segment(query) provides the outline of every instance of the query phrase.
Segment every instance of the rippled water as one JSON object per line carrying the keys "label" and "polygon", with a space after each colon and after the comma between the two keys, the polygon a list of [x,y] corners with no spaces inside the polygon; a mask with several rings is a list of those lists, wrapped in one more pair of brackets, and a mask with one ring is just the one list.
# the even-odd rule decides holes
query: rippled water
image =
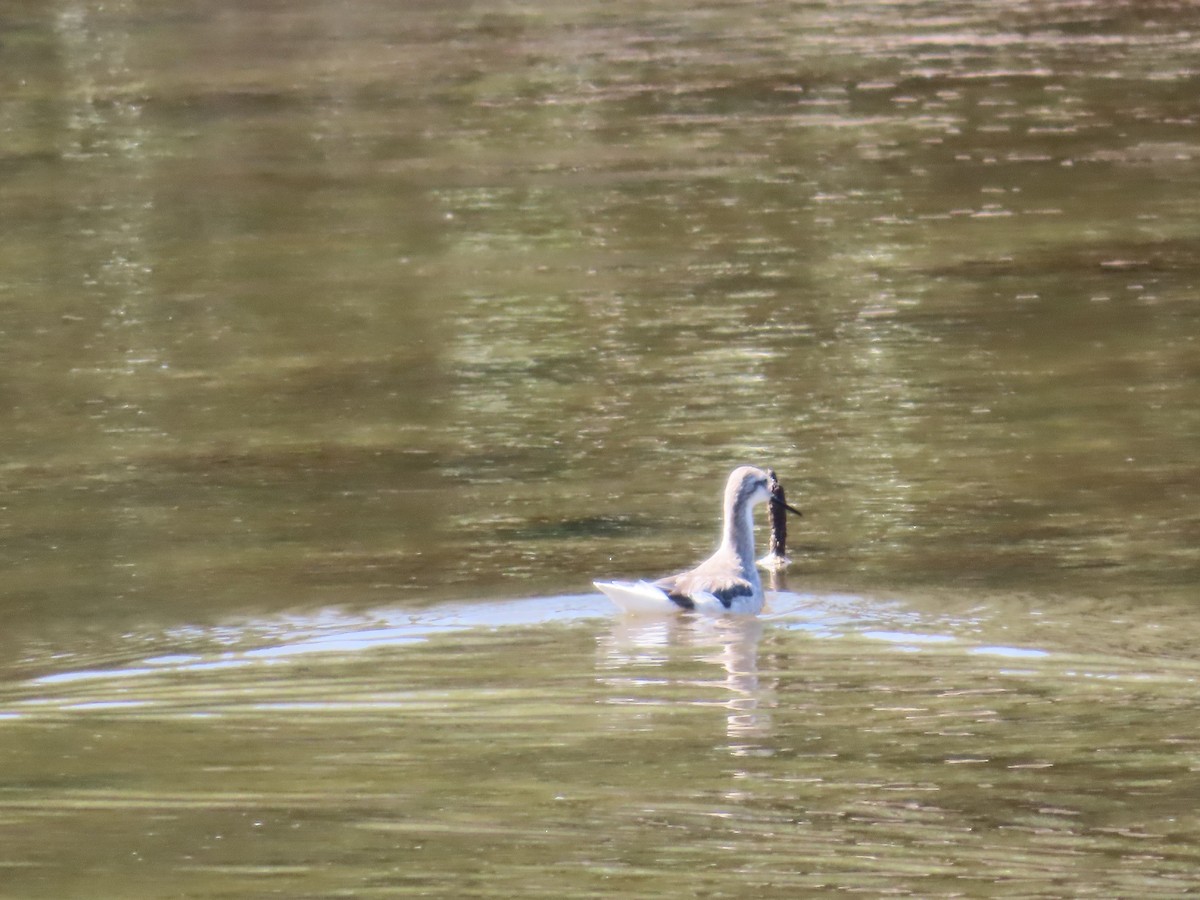
{"label": "rippled water", "polygon": [[821,888],[924,896],[1008,892],[1042,895],[1165,895],[1195,887],[1199,820],[1193,795],[1200,745],[1192,726],[1200,661],[1150,649],[1088,650],[1073,642],[1073,617],[1097,610],[1024,611],[1046,619],[1037,645],[1003,601],[987,598],[968,613],[934,615],[905,600],[781,593],[764,620],[614,620],[596,596],[440,606],[416,613],[320,614],[208,631],[187,627],[143,641],[155,656],[104,661],[7,685],[0,697],[8,785],[0,802],[6,823],[5,860],[14,894],[160,895],[186,885],[192,893],[556,895],[720,893],[783,896]]}
{"label": "rippled water", "polygon": [[[1178,3],[605,4],[141,4],[0,6],[0,353],[0,614],[0,896],[788,896],[825,891],[926,896],[1169,896],[1199,889],[1197,584],[1200,579],[1200,305],[1198,9]],[[656,575],[708,552],[723,476],[742,461],[773,465],[806,515],[792,535],[793,564],[761,621],[622,621],[589,589],[592,577]]]}

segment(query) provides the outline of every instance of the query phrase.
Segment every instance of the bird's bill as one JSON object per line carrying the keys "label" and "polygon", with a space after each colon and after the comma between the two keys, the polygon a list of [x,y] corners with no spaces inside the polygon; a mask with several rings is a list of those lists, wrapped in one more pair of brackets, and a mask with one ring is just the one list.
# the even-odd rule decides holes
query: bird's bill
{"label": "bird's bill", "polygon": [[770,502],[785,509],[794,514],[801,517],[803,516],[802,512],[789,504],[785,501],[781,500],[776,497],[771,497]]}

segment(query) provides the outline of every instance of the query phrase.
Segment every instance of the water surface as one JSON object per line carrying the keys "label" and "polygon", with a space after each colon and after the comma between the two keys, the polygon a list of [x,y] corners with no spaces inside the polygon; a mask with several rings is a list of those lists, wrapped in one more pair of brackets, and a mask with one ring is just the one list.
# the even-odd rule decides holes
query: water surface
{"label": "water surface", "polygon": [[[5,212],[0,254],[0,613],[0,892],[10,896],[764,895],[827,891],[945,896],[1166,896],[1197,888],[1197,822],[1200,365],[1197,9],[1176,3],[627,4],[208,4],[203,8],[127,2],[0,5],[0,202]],[[623,622],[588,587],[593,577],[655,575],[709,551],[724,474],[743,461],[774,465],[805,517],[792,534],[793,565],[760,623]]]}

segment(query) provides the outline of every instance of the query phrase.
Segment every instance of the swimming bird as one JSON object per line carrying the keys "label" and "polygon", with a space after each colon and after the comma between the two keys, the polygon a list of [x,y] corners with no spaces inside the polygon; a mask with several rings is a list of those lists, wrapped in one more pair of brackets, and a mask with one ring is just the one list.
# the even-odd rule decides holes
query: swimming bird
{"label": "swimming bird", "polygon": [[753,509],[758,503],[771,501],[798,515],[799,511],[771,493],[771,477],[766,470],[751,466],[741,466],[730,474],[724,491],[722,536],[720,544],[712,556],[691,570],[649,582],[594,582],[595,586],[626,612],[654,613],[680,609],[714,613],[757,614],[762,608],[764,597],[754,558]]}

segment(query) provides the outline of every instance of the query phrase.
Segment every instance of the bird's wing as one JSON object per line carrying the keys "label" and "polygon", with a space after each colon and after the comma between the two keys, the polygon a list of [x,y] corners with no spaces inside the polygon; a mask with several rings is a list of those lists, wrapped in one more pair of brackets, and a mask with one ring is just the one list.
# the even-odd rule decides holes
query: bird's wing
{"label": "bird's wing", "polygon": [[754,595],[754,587],[750,582],[738,576],[728,576],[717,578],[699,575],[695,572],[687,572],[677,575],[669,576],[652,583],[657,587],[663,590],[673,602],[686,609],[694,609],[698,599],[712,597],[719,601],[725,609],[731,608],[735,598]]}
{"label": "bird's wing", "polygon": [[691,610],[695,608],[695,603],[691,595],[679,587],[680,582],[684,575],[673,575],[659,579],[651,584],[663,591],[669,599],[682,609]]}
{"label": "bird's wing", "polygon": [[646,582],[597,582],[593,584],[620,608],[628,613],[639,614],[660,614],[671,611],[676,606],[663,590]]}

